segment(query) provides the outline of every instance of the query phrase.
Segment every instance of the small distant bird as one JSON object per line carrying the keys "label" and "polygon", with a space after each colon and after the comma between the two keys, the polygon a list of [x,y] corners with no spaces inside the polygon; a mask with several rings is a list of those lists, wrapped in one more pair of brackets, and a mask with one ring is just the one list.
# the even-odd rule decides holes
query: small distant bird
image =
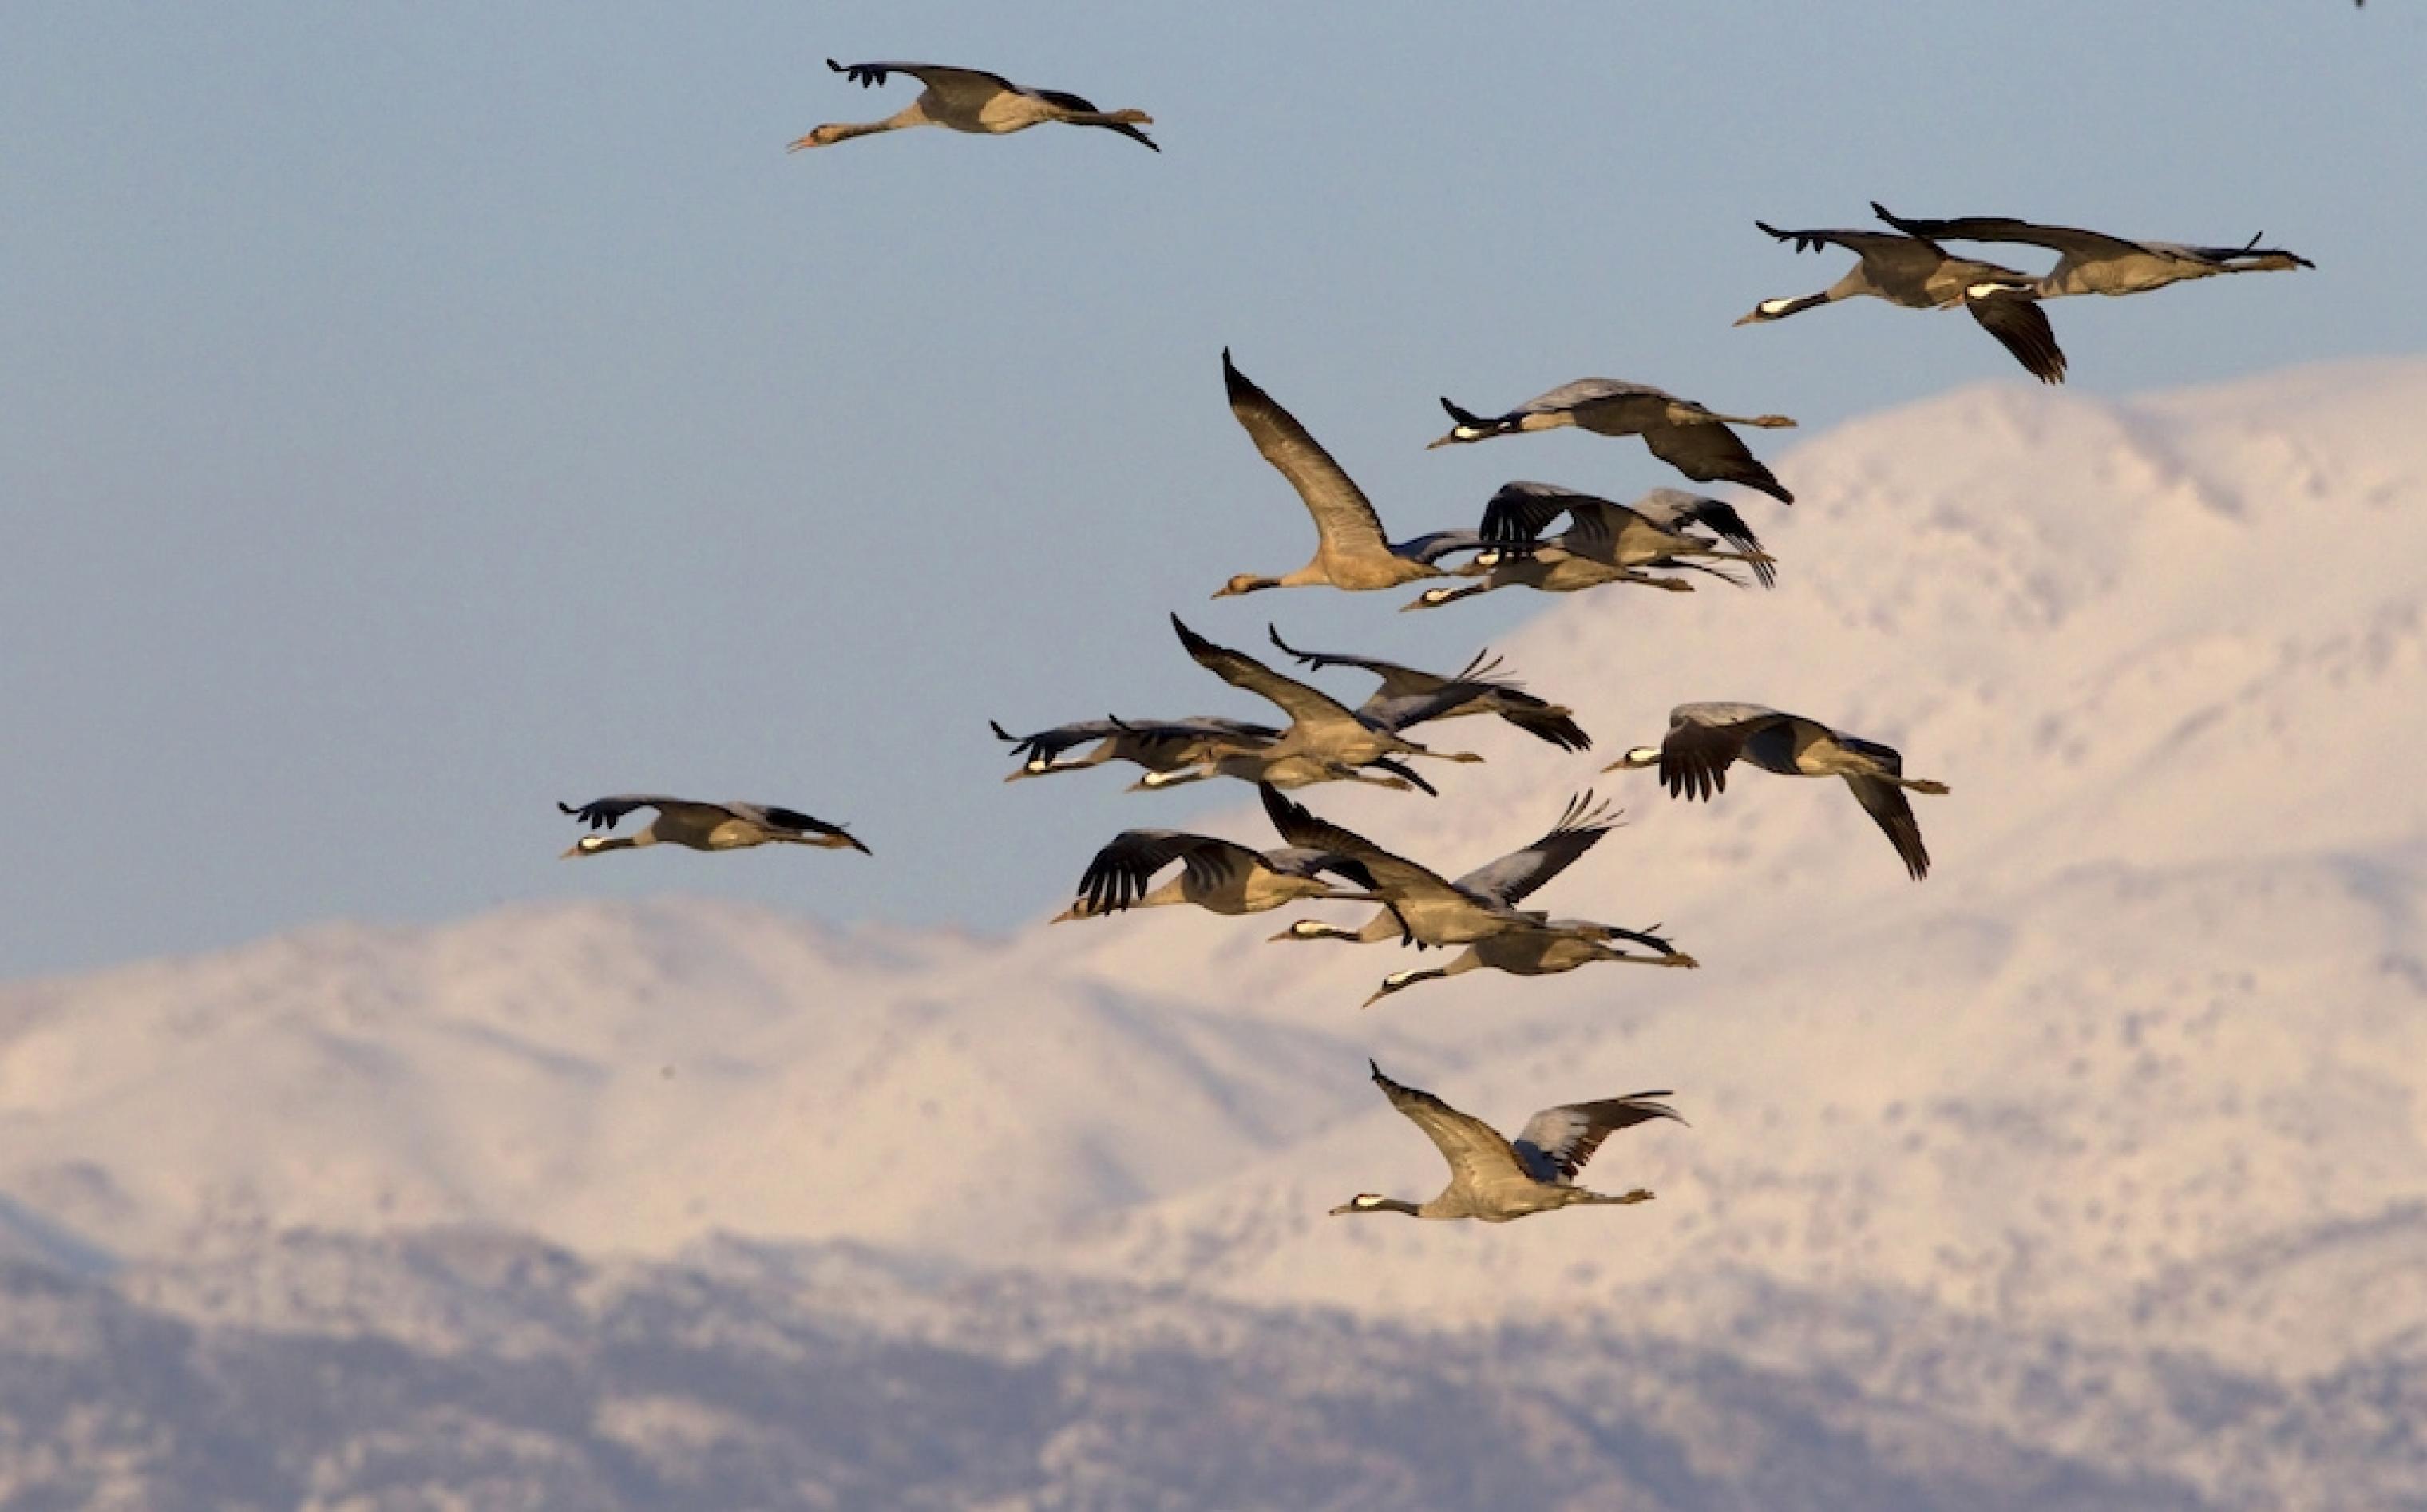
{"label": "small distant bird", "polygon": [[[1216,754],[1268,745],[1281,735],[1277,727],[1227,719],[1200,718],[1168,721],[1108,719],[1079,722],[1023,736],[1014,736],[990,720],[989,726],[997,738],[1010,746],[1022,764],[1003,779],[1007,781],[1085,769],[1113,761],[1128,761],[1153,772],[1178,772],[1202,765]],[[1090,740],[1097,743],[1085,755],[1067,761],[1060,759],[1062,753]]]}
{"label": "small distant bird", "polygon": [[1768,322],[1835,301],[1867,296],[1905,308],[1940,309],[1960,304],[2033,376],[2049,384],[2062,382],[2067,363],[2044,312],[2038,305],[2037,279],[1995,264],[1956,257],[1927,237],[1855,230],[1782,230],[1756,220],[1757,229],[1801,252],[1832,244],[1856,254],[1858,263],[1828,289],[1799,299],[1766,299],[1735,324]]}
{"label": "small distant bird", "polygon": [[[1348,665],[1376,675],[1380,685],[1354,712],[1395,731],[1409,728],[1409,715],[1420,713],[1432,720],[1492,713],[1514,726],[1566,751],[1588,751],[1591,739],[1577,725],[1567,707],[1545,701],[1501,674],[1502,659],[1486,651],[1477,653],[1460,672],[1444,677],[1378,659],[1342,654],[1302,652],[1287,644],[1268,624],[1271,642],[1303,665],[1315,670]],[[1474,685],[1485,690],[1474,697],[1447,708],[1439,707],[1443,691],[1458,685]]]}
{"label": "small distant bird", "polygon": [[[1224,774],[1286,788],[1334,780],[1353,780],[1394,787],[1410,784],[1432,792],[1430,787],[1393,758],[1419,756],[1458,763],[1478,763],[1484,758],[1472,753],[1436,751],[1398,736],[1393,723],[1356,713],[1320,691],[1279,674],[1246,654],[1212,643],[1172,615],[1171,624],[1193,660],[1232,685],[1270,701],[1290,716],[1290,723],[1277,740],[1254,746],[1213,751],[1196,771],[1176,772],[1149,772],[1138,786],[1152,789]],[[1393,719],[1397,727],[1416,724],[1492,691],[1489,684],[1455,680],[1395,709]],[[1360,771],[1378,766],[1395,775],[1379,779]]]}
{"label": "small distant bird", "polygon": [[1452,1179],[1442,1193],[1420,1205],[1366,1192],[1329,1211],[1332,1215],[1389,1211],[1432,1220],[1475,1219],[1495,1224],[1573,1205],[1631,1205],[1653,1199],[1653,1193],[1639,1188],[1613,1196],[1575,1187],[1572,1180],[1611,1133],[1656,1119],[1686,1121],[1659,1099],[1674,1094],[1658,1090],[1599,1101],[1553,1107],[1534,1114],[1513,1145],[1489,1125],[1446,1104],[1433,1094],[1396,1083],[1369,1061],[1372,1078],[1394,1108],[1427,1134],[1448,1163]]}
{"label": "small distant bird", "polygon": [[1439,402],[1456,423],[1451,431],[1429,444],[1428,448],[1571,426],[1609,436],[1640,435],[1653,453],[1696,481],[1726,480],[1756,489],[1790,505],[1794,497],[1728,427],[1736,424],[1767,429],[1795,427],[1797,421],[1782,415],[1739,416],[1721,414],[1649,385],[1604,378],[1586,378],[1556,388],[1499,415],[1487,417],[1463,409],[1444,397]]}
{"label": "small distant bird", "polygon": [[1328,586],[1353,591],[1387,589],[1416,579],[1442,576],[1438,561],[1458,551],[1477,549],[1481,544],[1471,532],[1440,531],[1402,543],[1390,543],[1372,503],[1349,476],[1292,415],[1236,368],[1227,349],[1223,352],[1224,379],[1231,411],[1260,452],[1292,485],[1313,519],[1319,537],[1316,553],[1307,565],[1277,577],[1239,573],[1213,595],[1217,598],[1279,587]]}
{"label": "small distant bird", "polygon": [[1159,152],[1159,146],[1136,127],[1152,123],[1152,118],[1137,108],[1104,112],[1079,95],[1058,90],[1027,89],[990,73],[955,67],[893,62],[841,65],[829,57],[827,67],[866,88],[881,85],[895,72],[914,76],[925,87],[918,97],[896,115],[875,122],[822,124],[790,144],[790,151],[825,146],[856,137],[922,125],[937,125],[959,131],[983,134],[1008,134],[1051,122],[1108,128]]}
{"label": "small distant bird", "polygon": [[[1321,879],[1327,871],[1370,890],[1372,879],[1354,859],[1316,850],[1290,846],[1264,852],[1217,837],[1166,830],[1132,830],[1122,833],[1099,851],[1082,876],[1075,902],[1051,922],[1102,916],[1134,907],[1190,904],[1219,915],[1235,916],[1263,912],[1300,901],[1376,901],[1372,891],[1338,888]],[[1181,875],[1149,891],[1152,876],[1175,861],[1181,864]]]}
{"label": "small distant bird", "polygon": [[2178,282],[2229,273],[2315,268],[2312,262],[2286,250],[2258,247],[2263,232],[2240,247],[2206,247],[2127,239],[2096,232],[2001,218],[1979,217],[1946,219],[1922,219],[1898,217],[1874,201],[1870,206],[1881,219],[1905,234],[1932,240],[1955,240],[2033,245],[2059,252],[2059,260],[2048,272],[2032,282],[2032,291],[2041,299],[2090,294],[2118,296],[2150,291]]}
{"label": "small distant bird", "polygon": [[658,816],[627,837],[588,835],[562,854],[565,858],[663,843],[713,852],[748,848],[768,843],[792,843],[871,854],[867,846],[841,827],[785,807],[740,803],[713,803],[653,795],[619,795],[596,799],[577,808],[558,803],[560,810],[587,823],[593,830],[612,829],[621,818],[637,808],[655,808]]}
{"label": "small distant bird", "polygon": [[1707,799],[1726,787],[1726,768],[1738,759],[1778,775],[1841,776],[1896,849],[1914,881],[1927,877],[1930,862],[1905,790],[1940,795],[1950,791],[1944,783],[1903,776],[1901,754],[1886,745],[1841,734],[1813,720],[1751,704],[1710,702],[1676,706],[1661,747],[1634,747],[1604,771],[1656,766],[1670,797]]}

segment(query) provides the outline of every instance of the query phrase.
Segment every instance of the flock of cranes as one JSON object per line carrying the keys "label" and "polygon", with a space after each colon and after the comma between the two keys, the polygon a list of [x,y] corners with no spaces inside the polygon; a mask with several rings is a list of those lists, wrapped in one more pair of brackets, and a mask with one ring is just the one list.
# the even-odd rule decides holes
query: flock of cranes
{"label": "flock of cranes", "polygon": [[[1439,795],[1416,763],[1468,764],[1483,758],[1411,739],[1409,732],[1454,718],[1491,714],[1566,754],[1592,746],[1568,708],[1523,690],[1489,651],[1444,675],[1359,654],[1299,652],[1268,626],[1272,646],[1311,672],[1353,668],[1378,680],[1358,707],[1193,630],[1175,614],[1170,625],[1190,659],[1223,681],[1274,706],[1279,724],[1218,716],[1086,720],[1017,736],[992,725],[1018,763],[1007,782],[1123,763],[1143,769],[1133,791],[1227,777],[1255,784],[1279,846],[1166,829],[1127,829],[1095,853],[1058,922],[1181,904],[1222,916],[1261,914],[1309,902],[1369,902],[1376,911],[1356,930],[1300,919],[1270,940],[1392,943],[1454,951],[1442,965],[1388,973],[1365,1002],[1476,969],[1536,977],[1607,962],[1689,968],[1699,964],[1656,931],[1555,916],[1524,904],[1611,832],[1618,817],[1588,789],[1569,799],[1552,828],[1523,847],[1453,877],[1316,815],[1284,792],[1339,781]],[[1779,565],[1735,504],[1663,486],[1625,504],[1546,483],[1512,480],[1494,493],[1474,528],[1449,527],[1394,542],[1365,493],[1294,415],[1240,370],[1226,349],[1221,365],[1230,409],[1261,455],[1293,486],[1313,522],[1317,545],[1306,564],[1276,576],[1234,574],[1214,597],[1315,585],[1358,593],[1428,583],[1403,610],[1429,609],[1507,587],[1565,593],[1617,583],[1691,593],[1696,577],[1774,587]],[[1836,246],[1858,260],[1836,283],[1810,296],[1764,300],[1736,324],[1769,322],[1864,296],[1914,310],[1963,307],[2036,379],[2060,383],[2068,366],[2042,303],[2076,294],[2130,295],[2219,274],[2313,267],[2282,248],[2183,246],[2001,218],[1908,219],[1871,205],[1887,231],[1756,228],[1800,252]],[[1678,1115],[1657,1092],[1542,1109],[1513,1141],[1429,1094],[1399,1084],[1368,1063],[1376,1084],[1437,1146],[1452,1171],[1448,1188],[1422,1204],[1363,1193],[1331,1211],[1500,1222],[1572,1205],[1640,1203],[1650,1191],[1605,1196],[1575,1185],[1578,1171],[1613,1131]],[[1931,864],[1908,793],[1946,794],[1944,782],[1905,776],[1900,752],[1806,717],[1743,702],[1679,704],[1659,744],[1631,747],[1604,772],[1653,768],[1671,799],[1711,800],[1738,763],[1779,775],[1842,778],[1916,882]],[[1653,455],[1693,482],[1734,484],[1791,506],[1795,496],[1735,430],[1792,428],[1786,415],[1727,414],[1641,382],[1585,377],[1491,416],[1441,399],[1454,425],[1434,448],[1566,427],[1642,440]],[[922,124],[996,136],[1051,122],[1107,129],[1159,152],[1140,109],[1104,110],[1068,91],[1025,88],[983,71],[906,63],[839,64],[829,69],[868,89],[904,73],[923,86],[910,105],[882,122],[822,124],[790,144],[797,151]],[[667,843],[713,852],[782,842],[869,852],[847,829],[787,807],[632,794],[559,807],[590,827],[567,857]],[[2042,275],[1949,252],[1946,242],[2030,246],[2059,254]],[[655,816],[628,837],[601,834],[642,807]]]}

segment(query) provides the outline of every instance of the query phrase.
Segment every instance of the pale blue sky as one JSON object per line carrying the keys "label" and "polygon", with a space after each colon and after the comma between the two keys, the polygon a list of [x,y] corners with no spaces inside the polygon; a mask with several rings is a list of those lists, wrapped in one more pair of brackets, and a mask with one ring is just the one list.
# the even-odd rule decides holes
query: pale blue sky
{"label": "pale blue sky", "polygon": [[[1222,405],[1223,345],[1344,460],[1400,533],[1469,521],[1497,481],[1530,475],[1624,496],[1670,480],[1634,448],[1573,438],[1428,454],[1439,392],[1496,405],[1588,372],[1647,380],[1721,406],[1790,412],[1811,428],[1968,382],[2029,382],[1967,323],[1864,307],[1732,331],[1756,299],[1822,287],[1844,259],[1789,256],[1750,224],[1863,224],[1872,197],[1911,214],[2008,213],[2181,240],[2232,242],[2262,229],[2321,268],[2060,308],[2077,390],[2116,394],[2427,344],[2415,261],[2427,240],[2427,27],[2417,6],[2277,0],[1854,8],[1776,1],[1712,6],[1083,6],[59,5],[14,11],[0,61],[0,696],[14,805],[0,977],[219,945],[320,919],[436,919],[518,899],[677,889],[751,898],[831,918],[1002,925],[1056,905],[1092,846],[1123,825],[1177,823],[1241,796],[1229,784],[1145,798],[1110,777],[1005,786],[988,716],[1019,729],[1106,712],[1255,711],[1184,661],[1163,614],[1245,646],[1272,616],[1307,642],[1449,663],[1541,603],[1516,593],[1427,616],[1393,614],[1397,596],[1289,593],[1206,603],[1230,573],[1297,565],[1311,528]],[[1154,113],[1161,156],[1106,134],[1047,128],[1002,140],[921,131],[786,156],[810,124],[889,114],[915,87],[864,92],[824,71],[825,56],[957,62]],[[575,832],[550,804],[634,788],[780,801],[855,824],[878,854],[555,859]]]}

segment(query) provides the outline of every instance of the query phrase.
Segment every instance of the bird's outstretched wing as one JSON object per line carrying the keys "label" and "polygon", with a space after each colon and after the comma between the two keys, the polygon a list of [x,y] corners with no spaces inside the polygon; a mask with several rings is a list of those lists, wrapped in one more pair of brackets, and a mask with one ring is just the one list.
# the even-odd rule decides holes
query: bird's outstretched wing
{"label": "bird's outstretched wing", "polygon": [[1755,489],[1791,506],[1794,498],[1767,465],[1755,459],[1742,439],[1722,423],[1656,424],[1642,431],[1644,442],[1653,453],[1696,481],[1725,480]]}
{"label": "bird's outstretched wing", "polygon": [[1453,1179],[1474,1184],[1524,1175],[1523,1166],[1507,1140],[1481,1120],[1449,1106],[1435,1095],[1393,1081],[1369,1061],[1372,1078],[1393,1107],[1430,1137],[1449,1166]]}
{"label": "bird's outstretched wing", "polygon": [[1263,458],[1290,482],[1311,515],[1325,549],[1382,554],[1389,550],[1387,537],[1370,500],[1329,454],[1290,413],[1235,367],[1226,348],[1223,354],[1224,377],[1230,409]]}
{"label": "bird's outstretched wing", "polygon": [[1752,733],[1790,717],[1759,706],[1706,703],[1679,706],[1672,710],[1670,726],[1660,748],[1659,777],[1670,795],[1704,799],[1726,788],[1726,769],[1738,757]]}
{"label": "bird's outstretched wing", "polygon": [[828,57],[829,69],[868,89],[885,84],[891,73],[903,73],[919,79],[922,85],[944,96],[981,101],[999,92],[1028,93],[1002,76],[983,71],[949,66],[904,62],[872,62],[843,65]]}
{"label": "bird's outstretched wing", "polygon": [[598,798],[577,807],[558,803],[559,810],[586,823],[592,830],[612,829],[621,819],[635,809],[653,808],[662,812],[683,809],[730,814],[720,805],[660,795],[623,794]]}
{"label": "bird's outstretched wing", "polygon": [[1051,763],[1064,752],[1086,741],[1121,737],[1149,751],[1190,742],[1236,743],[1245,747],[1267,743],[1280,733],[1275,727],[1227,719],[1206,718],[1164,721],[1110,719],[1078,722],[1024,736],[1010,735],[999,723],[988,721],[995,737],[1013,747],[1013,755],[1023,762]]}
{"label": "bird's outstretched wing", "polygon": [[1394,556],[1434,566],[1448,557],[1463,552],[1480,551],[1489,545],[1477,532],[1459,529],[1447,529],[1429,532],[1392,545],[1390,548]]}
{"label": "bird's outstretched wing", "polygon": [[1154,875],[1174,861],[1181,862],[1191,880],[1202,886],[1218,886],[1241,877],[1261,863],[1260,854],[1234,842],[1191,833],[1164,830],[1125,830],[1099,851],[1083,872],[1076,893],[1090,916],[1128,909],[1148,892]]}
{"label": "bird's outstretched wing", "polygon": [[[1845,780],[1858,801],[1890,840],[1914,881],[1925,879],[1930,868],[1930,858],[1906,791],[1894,783],[1871,777],[1848,776]],[[1839,743],[1879,763],[1886,772],[1902,775],[1901,753],[1881,743],[1839,735]]]}
{"label": "bird's outstretched wing", "polygon": [[1977,322],[2015,358],[2030,374],[2047,384],[2062,382],[2068,362],[2056,340],[2050,321],[2039,301],[2026,293],[1995,292],[1965,299],[1965,306]]}
{"label": "bird's outstretched wing", "polygon": [[1396,687],[1399,691],[1425,691],[1452,679],[1425,673],[1388,661],[1348,654],[1302,651],[1290,645],[1279,636],[1277,626],[1268,624],[1268,636],[1272,643],[1301,665],[1317,671],[1335,666],[1348,666],[1371,673],[1382,678],[1385,691]]}
{"label": "bird's outstretched wing", "polygon": [[1609,502],[1580,492],[1540,482],[1516,480],[1503,484],[1487,503],[1477,532],[1493,543],[1515,544],[1537,540],[1560,514]]}
{"label": "bird's outstretched wing", "polygon": [[1647,398],[1668,403],[1676,399],[1673,395],[1651,385],[1607,378],[1584,378],[1568,382],[1529,399],[1509,413],[1507,417],[1569,411],[1589,405]]}
{"label": "bird's outstretched wing", "polygon": [[2137,241],[2078,228],[2044,225],[2009,218],[1982,217],[1928,219],[1898,217],[1873,201],[1870,207],[1882,221],[1908,235],[1930,240],[1954,240],[2036,245],[2072,256],[2102,257],[2149,252],[2150,248]]}
{"label": "bird's outstretched wing", "polygon": [[1726,501],[1667,487],[1650,490],[1628,507],[1667,528],[1698,527],[1709,530],[1722,541],[1755,559],[1745,562],[1765,588],[1776,586],[1776,565],[1741,512]]}
{"label": "bird's outstretched wing", "polygon": [[1245,654],[1214,644],[1193,631],[1174,614],[1170,622],[1192,659],[1233,686],[1265,698],[1279,707],[1295,722],[1319,723],[1328,720],[1355,721],[1355,716],[1343,705],[1311,687],[1281,675]]}
{"label": "bird's outstretched wing", "polygon": [[1814,229],[1783,230],[1756,220],[1756,228],[1781,242],[1792,242],[1796,252],[1816,252],[1832,244],[1883,268],[1903,267],[1925,275],[1946,258],[1944,250],[1925,236],[1860,230]]}
{"label": "bird's outstretched wing", "polygon": [[1663,1089],[1616,1098],[1543,1109],[1532,1116],[1512,1146],[1518,1162],[1533,1179],[1551,1184],[1569,1184],[1611,1133],[1638,1124],[1664,1118],[1685,1123],[1680,1114],[1658,1099],[1674,1095]]}
{"label": "bird's outstretched wing", "polygon": [[1619,816],[1608,811],[1606,804],[1596,805],[1589,790],[1572,799],[1556,825],[1535,842],[1456,879],[1454,886],[1513,907],[1575,862],[1619,822]]}
{"label": "bird's outstretched wing", "polygon": [[1434,871],[1384,849],[1360,835],[1315,816],[1270,786],[1259,784],[1259,792],[1264,808],[1279,834],[1292,845],[1330,854],[1360,863],[1376,889],[1412,896],[1422,894],[1457,895],[1453,885]]}

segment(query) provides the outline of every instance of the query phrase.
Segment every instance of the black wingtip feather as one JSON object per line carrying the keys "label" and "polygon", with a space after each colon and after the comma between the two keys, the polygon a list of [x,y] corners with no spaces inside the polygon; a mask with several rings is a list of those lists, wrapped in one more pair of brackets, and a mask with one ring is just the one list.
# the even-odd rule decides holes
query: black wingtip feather
{"label": "black wingtip feather", "polygon": [[1226,392],[1232,403],[1241,402],[1261,394],[1262,390],[1233,364],[1230,350],[1226,347],[1223,352],[1223,365]]}

